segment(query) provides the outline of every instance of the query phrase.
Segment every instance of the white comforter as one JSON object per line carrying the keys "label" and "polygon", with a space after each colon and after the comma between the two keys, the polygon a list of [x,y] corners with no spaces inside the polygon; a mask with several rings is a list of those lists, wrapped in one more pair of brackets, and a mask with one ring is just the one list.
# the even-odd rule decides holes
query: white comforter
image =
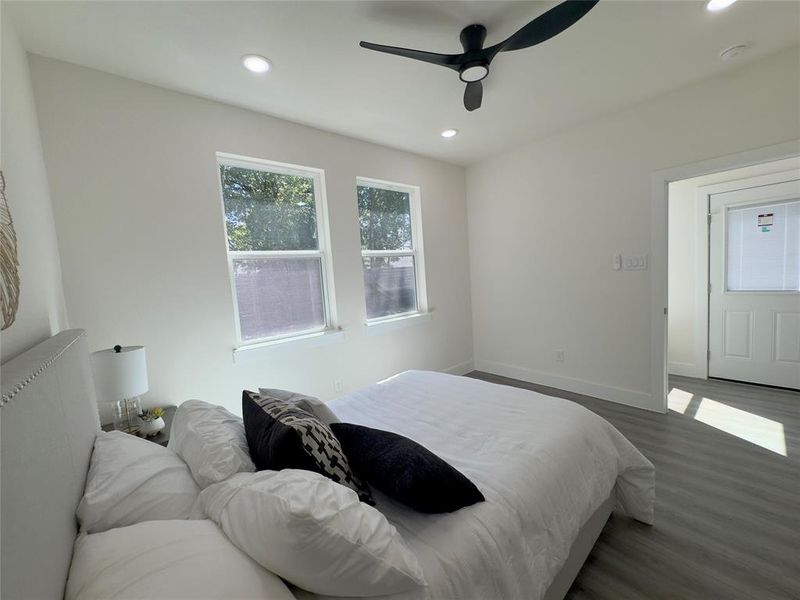
{"label": "white comforter", "polygon": [[[433,372],[409,371],[334,401],[328,404],[342,421],[396,432],[424,445],[470,478],[483,493],[487,501],[450,514],[422,515],[377,495],[378,506],[417,554],[429,585],[423,592],[391,598],[462,599],[540,599],[566,559],[579,530],[614,489],[619,508],[640,521],[653,523],[654,487],[654,466],[606,420],[575,403],[520,389]],[[298,598],[315,597],[305,591],[295,590]]]}

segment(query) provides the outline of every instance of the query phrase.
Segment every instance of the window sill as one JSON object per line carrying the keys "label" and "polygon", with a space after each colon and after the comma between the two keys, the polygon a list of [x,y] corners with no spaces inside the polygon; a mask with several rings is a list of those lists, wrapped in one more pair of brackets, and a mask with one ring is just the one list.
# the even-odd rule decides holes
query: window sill
{"label": "window sill", "polygon": [[267,341],[238,347],[233,349],[233,359],[235,363],[249,362],[266,354],[283,351],[290,351],[326,345],[343,340],[346,334],[340,329],[331,329],[324,331]]}
{"label": "window sill", "polygon": [[379,335],[391,331],[429,322],[432,318],[432,312],[419,312],[410,314],[370,321],[366,322],[367,333],[370,335]]}

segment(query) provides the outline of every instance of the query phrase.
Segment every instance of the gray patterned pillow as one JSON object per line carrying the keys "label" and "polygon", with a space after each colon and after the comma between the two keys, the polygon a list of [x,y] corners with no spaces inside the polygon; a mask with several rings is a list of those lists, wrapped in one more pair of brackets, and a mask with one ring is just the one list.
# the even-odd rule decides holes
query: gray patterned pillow
{"label": "gray patterned pillow", "polygon": [[265,394],[243,391],[242,398],[242,408],[246,437],[251,457],[258,470],[280,470],[289,468],[309,470],[326,476],[334,481],[352,489],[357,493],[361,501],[374,504],[368,487],[354,475],[338,440],[329,427],[313,415],[294,404]]}
{"label": "gray patterned pillow", "polygon": [[340,421],[327,405],[318,398],[285,390],[265,388],[259,388],[259,394],[263,396],[268,396],[291,403],[320,419],[325,424],[329,426]]}

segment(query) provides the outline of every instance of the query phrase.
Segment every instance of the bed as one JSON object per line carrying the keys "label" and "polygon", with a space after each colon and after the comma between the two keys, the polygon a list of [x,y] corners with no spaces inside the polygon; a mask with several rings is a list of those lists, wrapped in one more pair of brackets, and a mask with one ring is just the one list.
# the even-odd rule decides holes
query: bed
{"label": "bed", "polygon": [[[475,482],[488,501],[449,515],[425,515],[406,508],[382,496],[377,499],[381,511],[396,526],[419,559],[429,583],[424,598],[563,598],[615,505],[642,522],[653,523],[654,475],[652,464],[603,418],[575,403],[516,388],[436,372],[408,371],[327,404],[343,421],[396,432],[422,443]],[[298,590],[296,596],[311,599],[311,595]],[[411,600],[420,594],[396,597]],[[475,549],[467,553],[454,549]]]}
{"label": "bed", "polygon": [[[455,598],[563,598],[615,505],[642,522],[653,523],[654,468],[621,434],[603,419],[576,404],[522,390],[438,373],[409,371],[329,403],[341,420],[397,432],[424,444],[474,481],[488,501],[449,515],[419,515],[378,495],[378,505],[417,555],[430,586],[412,595],[396,596],[397,600]],[[3,598],[55,598],[62,597],[77,530],[74,513],[82,493],[92,447],[99,425],[89,371],[84,332],[73,330],[60,333],[3,366],[0,417],[2,448],[2,543],[0,591]],[[294,593],[300,600],[316,596],[295,588]]]}

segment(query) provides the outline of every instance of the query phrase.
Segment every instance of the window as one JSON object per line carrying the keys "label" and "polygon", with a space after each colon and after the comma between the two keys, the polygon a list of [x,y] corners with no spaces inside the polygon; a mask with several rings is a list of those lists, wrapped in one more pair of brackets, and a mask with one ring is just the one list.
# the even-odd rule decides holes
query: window
{"label": "window", "polygon": [[727,212],[727,291],[800,291],[800,200],[790,200],[776,203],[728,207]]}
{"label": "window", "polygon": [[419,222],[419,190],[415,187],[363,179],[357,179],[357,196],[367,314],[370,321],[407,315],[426,311],[426,307],[421,229]]}
{"label": "window", "polygon": [[322,172],[318,170],[219,154],[218,160],[227,242],[227,252],[233,292],[239,343],[250,343],[323,331],[332,326],[330,289],[332,278],[328,270],[330,263],[328,250]]}

